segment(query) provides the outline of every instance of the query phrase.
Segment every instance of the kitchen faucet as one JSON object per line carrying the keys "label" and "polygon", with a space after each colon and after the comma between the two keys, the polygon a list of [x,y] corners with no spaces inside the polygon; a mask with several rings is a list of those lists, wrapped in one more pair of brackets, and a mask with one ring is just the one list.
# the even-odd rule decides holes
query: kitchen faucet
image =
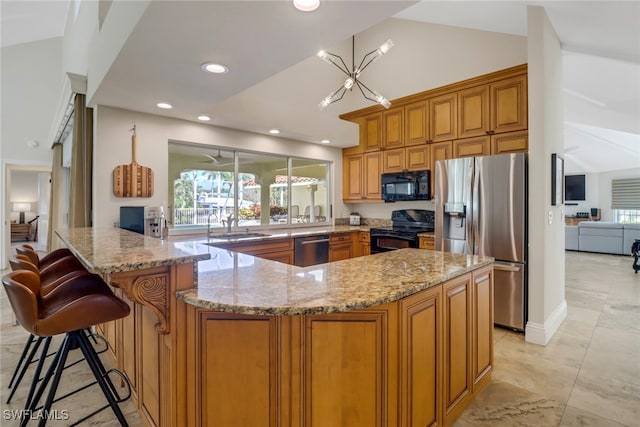
{"label": "kitchen faucet", "polygon": [[234,219],[236,222],[237,225],[237,219],[233,217],[233,214],[229,214],[226,221],[227,231],[227,233],[231,233],[231,229]]}
{"label": "kitchen faucet", "polygon": [[216,220],[217,222],[217,216],[215,213],[211,213],[208,215],[207,224],[207,235],[209,238],[212,234],[212,218]]}

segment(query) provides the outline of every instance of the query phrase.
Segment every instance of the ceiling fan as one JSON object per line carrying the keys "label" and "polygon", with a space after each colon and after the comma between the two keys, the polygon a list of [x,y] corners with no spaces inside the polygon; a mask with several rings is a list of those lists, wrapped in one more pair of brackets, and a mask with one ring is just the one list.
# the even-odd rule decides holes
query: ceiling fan
{"label": "ceiling fan", "polygon": [[[232,158],[228,158],[221,155],[221,150],[217,149],[217,153],[215,156],[210,154],[204,153],[203,155],[210,159],[212,163],[218,166],[225,166],[233,163],[233,159]],[[228,162],[231,161],[231,163]],[[207,162],[209,161],[204,161]]]}

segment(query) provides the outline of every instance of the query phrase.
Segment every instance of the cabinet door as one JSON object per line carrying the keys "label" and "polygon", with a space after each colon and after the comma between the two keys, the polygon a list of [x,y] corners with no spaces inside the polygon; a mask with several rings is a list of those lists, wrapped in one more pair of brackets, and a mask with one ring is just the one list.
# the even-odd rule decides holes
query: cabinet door
{"label": "cabinet door", "polygon": [[442,360],[441,356],[442,342],[442,296],[441,291],[438,287],[426,290],[401,300],[400,306],[401,326],[401,342],[400,409],[401,419],[400,426],[405,427],[442,425]]}
{"label": "cabinet door", "polygon": [[491,131],[497,133],[508,132],[527,129],[528,124],[527,117],[527,75],[522,75],[497,82],[491,85]]}
{"label": "cabinet door", "polygon": [[429,112],[430,110],[430,139],[434,142],[455,139],[457,138],[457,93],[452,93],[430,99]]}
{"label": "cabinet door", "polygon": [[398,148],[400,149],[386,150],[382,153],[383,161],[383,173],[402,172],[405,168],[405,148]]}
{"label": "cabinet door", "polygon": [[363,189],[364,159],[363,155],[358,154],[354,155],[343,157],[343,200],[360,200],[363,196]]}
{"label": "cabinet door", "polygon": [[429,157],[430,147],[427,145],[421,145],[419,146],[405,147],[406,169],[410,171],[421,170],[429,169]]}
{"label": "cabinet door", "polygon": [[369,151],[381,149],[382,133],[382,113],[376,113],[364,117],[360,127],[360,144],[363,148],[364,151]]}
{"label": "cabinet door", "polygon": [[488,84],[461,91],[458,94],[458,138],[465,138],[486,135],[490,128],[490,113],[489,95],[490,93]]}
{"label": "cabinet door", "polygon": [[488,383],[493,369],[493,325],[494,321],[493,314],[493,303],[494,299],[493,292],[493,285],[494,281],[493,272],[493,265],[485,268],[474,271],[472,275],[473,281],[473,312],[472,333],[473,337],[472,354],[472,372],[474,393]]}
{"label": "cabinet door", "polygon": [[493,135],[491,137],[491,154],[498,154],[522,152],[528,152],[528,131],[517,131],[515,132],[511,132]]}
{"label": "cabinet door", "polygon": [[435,195],[436,170],[435,165],[436,161],[440,160],[451,159],[452,157],[452,141],[447,141],[443,142],[434,143],[429,145],[430,151],[429,155],[430,159],[429,159],[431,175],[430,180],[431,193],[434,197]]}
{"label": "cabinet door", "polygon": [[371,254],[370,249],[370,233],[366,231],[360,231],[359,234],[360,251],[361,251],[360,255],[363,256],[369,255]]}
{"label": "cabinet door", "polygon": [[419,239],[419,248],[421,249],[434,250],[435,246],[434,236],[420,236]]}
{"label": "cabinet door", "polygon": [[353,247],[352,243],[344,243],[346,244],[333,245],[329,247],[329,262],[337,261],[347,259],[353,258]]}
{"label": "cabinet door", "polygon": [[426,143],[429,138],[429,132],[428,119],[429,121],[428,106],[429,104],[427,100],[406,105],[404,114],[405,122],[405,146],[422,144]]}
{"label": "cabinet door", "polygon": [[381,199],[381,181],[380,177],[382,169],[382,157],[380,152],[376,152],[374,153],[367,153],[363,155],[364,165],[364,191],[363,198],[368,199]]}
{"label": "cabinet door", "polygon": [[482,156],[490,154],[490,137],[487,135],[481,137],[469,138],[457,140],[453,142],[453,157],[457,158],[475,156]]}
{"label": "cabinet door", "polygon": [[404,107],[398,107],[382,112],[383,124],[383,146],[386,148],[398,148],[404,146],[403,127],[404,121],[403,117]]}
{"label": "cabinet door", "polygon": [[471,348],[472,342],[471,338],[472,300],[471,274],[467,274],[452,280],[444,285],[443,292],[444,334],[443,338],[444,362],[444,425],[451,425],[464,409],[472,397],[471,358],[472,357]]}

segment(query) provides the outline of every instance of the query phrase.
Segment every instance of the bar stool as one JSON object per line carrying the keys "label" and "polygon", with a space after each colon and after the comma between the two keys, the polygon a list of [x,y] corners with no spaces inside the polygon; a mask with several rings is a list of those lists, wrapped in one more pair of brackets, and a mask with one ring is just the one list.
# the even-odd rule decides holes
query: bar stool
{"label": "bar stool", "polygon": [[[52,380],[46,400],[41,409],[43,414],[50,413],[57,389],[72,342],[78,344],[95,378],[107,400],[108,404],[78,421],[79,423],[105,409],[110,407],[122,426],[128,426],[118,404],[130,398],[131,390],[125,375],[116,370],[106,371],[84,332],[84,328],[126,317],[130,311],[129,306],[113,294],[106,283],[94,274],[71,279],[75,286],[67,288],[65,292],[56,292],[54,296],[45,300],[39,296],[39,276],[32,271],[20,270],[9,273],[3,277],[2,282],[14,312],[20,323],[28,332],[41,337],[48,337],[65,333],[63,341],[32,399],[28,403],[25,414],[35,413],[37,406],[47,387]],[[120,397],[109,376],[111,372],[116,372],[127,386],[128,392],[125,397]],[[65,398],[89,386],[88,385],[60,398]],[[39,425],[44,426],[47,418],[41,416]],[[29,418],[23,418],[20,426],[25,426]]]}
{"label": "bar stool", "polygon": [[79,262],[70,250],[66,248],[57,249],[47,254],[40,258],[36,251],[30,245],[24,244],[15,248],[17,255],[20,255],[28,257],[32,263],[42,270],[59,260],[64,258],[71,257],[79,263]]}
{"label": "bar stool", "polygon": [[[46,299],[55,292],[58,287],[62,287],[64,293],[64,284],[73,278],[90,274],[76,259],[65,256],[52,263],[41,273],[39,269],[33,264],[27,256],[23,255],[18,255],[10,258],[9,262],[13,271],[24,270],[32,271],[40,276],[40,297]],[[9,383],[8,388],[12,390],[7,399],[6,403],[10,403],[28,368],[33,363],[45,362],[43,358],[51,356],[47,353],[50,342],[50,338],[38,337],[30,334],[26,341]],[[40,359],[35,359],[38,350],[43,343],[45,348]],[[42,367],[40,363],[36,369],[38,376]],[[33,392],[33,384],[27,398],[30,398]]]}

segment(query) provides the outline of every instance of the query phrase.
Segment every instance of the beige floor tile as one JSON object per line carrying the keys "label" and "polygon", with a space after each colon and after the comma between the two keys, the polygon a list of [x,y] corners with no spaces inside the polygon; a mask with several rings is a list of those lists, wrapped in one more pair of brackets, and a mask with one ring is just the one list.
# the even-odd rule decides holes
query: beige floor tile
{"label": "beige floor tile", "polygon": [[528,391],[524,388],[518,387],[511,384],[494,379],[476,398],[462,415],[462,420],[469,424],[461,424],[461,426],[471,425],[479,427],[484,426],[498,427],[503,426],[507,427],[516,426],[558,426],[564,409],[564,404],[560,403],[541,395]]}
{"label": "beige floor tile", "polygon": [[560,427],[620,427],[624,425],[607,419],[573,407],[567,406],[564,412],[560,423]]}
{"label": "beige floor tile", "polygon": [[586,411],[617,422],[627,426],[637,426],[640,419],[640,385],[621,382],[604,376],[594,376],[592,372],[586,373],[581,372],[577,379],[569,400],[567,404],[577,409]]}

